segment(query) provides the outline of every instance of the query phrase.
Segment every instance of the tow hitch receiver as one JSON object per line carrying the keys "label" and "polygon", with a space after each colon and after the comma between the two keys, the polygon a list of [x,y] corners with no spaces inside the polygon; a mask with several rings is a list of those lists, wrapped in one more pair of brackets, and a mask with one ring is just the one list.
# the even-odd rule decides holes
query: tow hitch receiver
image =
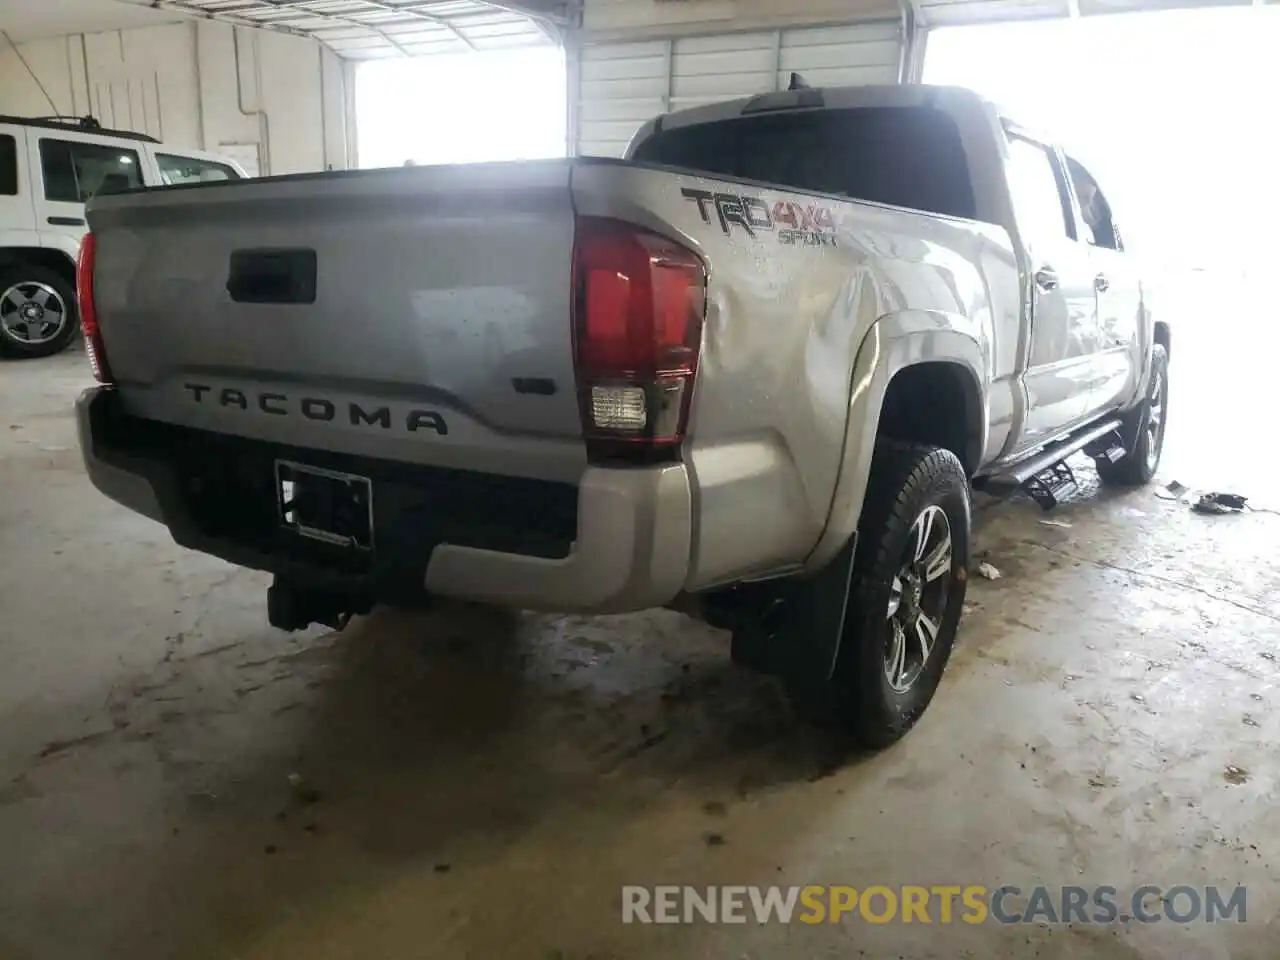
{"label": "tow hitch receiver", "polygon": [[273,627],[290,632],[305,629],[314,622],[338,630],[344,629],[353,616],[367,614],[373,605],[368,600],[339,594],[332,591],[302,585],[277,577],[268,591],[268,620]]}

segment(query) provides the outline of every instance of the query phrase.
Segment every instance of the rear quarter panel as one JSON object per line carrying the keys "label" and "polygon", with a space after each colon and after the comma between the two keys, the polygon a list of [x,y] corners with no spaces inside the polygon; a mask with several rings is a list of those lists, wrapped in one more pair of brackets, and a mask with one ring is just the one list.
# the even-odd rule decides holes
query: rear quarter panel
{"label": "rear quarter panel", "polygon": [[576,165],[572,185],[578,214],[618,217],[672,236],[702,255],[709,267],[709,285],[702,353],[685,456],[695,484],[695,528],[688,588],[700,589],[737,579],[771,575],[801,566],[824,537],[851,436],[874,435],[875,421],[851,423],[851,400],[860,396],[859,417],[877,415],[879,407],[853,384],[855,361],[868,334],[884,319],[900,363],[957,357],[952,337],[969,345],[961,352],[987,394],[994,364],[992,293],[980,262],[991,257],[1007,263],[1016,321],[1016,275],[1007,236],[999,228],[832,198],[663,170],[602,162]]}

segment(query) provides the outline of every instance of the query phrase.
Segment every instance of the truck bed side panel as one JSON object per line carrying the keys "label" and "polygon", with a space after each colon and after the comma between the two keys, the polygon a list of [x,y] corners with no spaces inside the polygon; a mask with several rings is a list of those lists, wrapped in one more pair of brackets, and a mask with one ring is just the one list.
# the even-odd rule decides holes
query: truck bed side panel
{"label": "truck bed side panel", "polygon": [[[981,263],[989,246],[1008,248],[1008,238],[997,228],[748,183],[610,163],[575,166],[573,189],[577,211],[645,223],[674,236],[705,257],[710,267],[708,307],[686,454],[697,492],[692,566],[688,586],[698,588],[745,576],[778,572],[803,563],[826,527],[846,445],[854,361],[867,333],[880,317],[910,309],[972,337],[988,364],[983,384],[989,383],[993,316]],[[875,430],[874,420],[859,429]]]}

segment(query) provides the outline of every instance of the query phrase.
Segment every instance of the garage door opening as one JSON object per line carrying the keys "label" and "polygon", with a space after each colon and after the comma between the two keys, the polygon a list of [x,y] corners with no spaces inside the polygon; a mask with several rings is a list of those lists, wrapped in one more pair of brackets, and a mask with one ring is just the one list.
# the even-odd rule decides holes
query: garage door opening
{"label": "garage door opening", "polygon": [[1187,391],[1173,401],[1187,432],[1171,429],[1165,462],[1183,481],[1223,483],[1234,490],[1245,470],[1264,484],[1269,474],[1258,456],[1258,411],[1270,406],[1265,397],[1245,395],[1273,377],[1266,369],[1280,344],[1280,331],[1261,306],[1270,302],[1264,284],[1274,270],[1271,225],[1280,213],[1280,185],[1273,174],[1272,102],[1280,81],[1280,9],[1256,7],[1144,13],[937,30],[929,36],[925,81],[971,87],[1068,146],[1094,171],[1113,205],[1129,254],[1141,258],[1144,275],[1154,280],[1144,292],[1150,310],[1168,315],[1175,324],[1172,379]]}
{"label": "garage door opening", "polygon": [[1272,171],[1273,136],[1268,122],[1275,90],[1280,86],[1280,11],[1264,8],[1177,11],[945,29],[930,35],[925,68],[926,82],[970,86],[1088,156],[1111,183],[1109,191],[1123,198],[1125,235],[1133,246],[1173,263],[1201,267],[1237,266],[1243,249],[1225,239],[1280,214],[1280,191]]}
{"label": "garage door opening", "polygon": [[564,54],[559,48],[545,48],[377,61],[359,64],[356,73],[356,102],[359,158],[361,167],[398,166],[410,160],[418,164],[463,163],[565,156],[566,148],[566,87]]}

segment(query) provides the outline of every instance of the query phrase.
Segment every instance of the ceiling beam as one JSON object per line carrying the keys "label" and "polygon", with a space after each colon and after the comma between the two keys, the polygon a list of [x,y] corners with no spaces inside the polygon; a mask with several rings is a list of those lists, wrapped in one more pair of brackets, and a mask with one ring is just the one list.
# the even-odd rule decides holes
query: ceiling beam
{"label": "ceiling beam", "polygon": [[568,2],[568,0],[472,0],[480,5],[525,16],[534,21],[543,21],[561,27],[570,26],[572,21],[572,10],[580,4]]}
{"label": "ceiling beam", "polygon": [[[114,0],[118,3],[180,13],[196,18],[312,38],[309,30],[255,18],[250,11],[269,11],[286,15],[293,14],[366,30],[380,38],[403,56],[415,55],[385,29],[388,24],[372,24],[349,15],[311,9],[308,0],[253,0],[245,6],[226,10],[208,9],[193,0]],[[571,17],[570,8],[579,0],[471,0],[478,5],[526,17],[553,43],[561,45]],[[472,52],[477,50],[477,45],[446,17],[432,12],[440,0],[426,0],[422,2],[394,3],[383,0],[359,0],[383,12],[397,14],[435,26],[445,31]]]}
{"label": "ceiling beam", "polygon": [[265,30],[300,37],[311,37],[308,32],[294,28],[255,20],[232,13],[226,13],[204,9],[184,0],[143,0],[139,3],[134,0],[114,0],[116,2],[131,6],[140,6],[158,10],[183,14],[194,19],[219,22],[234,26]]}
{"label": "ceiling beam", "polygon": [[[268,30],[311,39],[318,43],[322,42],[308,31],[268,21],[257,20],[249,16],[223,13],[206,9],[188,0],[147,0],[145,5],[158,9],[184,13],[194,18],[227,23],[234,26]],[[277,10],[293,10],[298,13],[367,30],[380,38],[406,58],[413,56],[412,52],[376,25],[368,24],[339,15],[315,13],[272,0],[257,0],[264,6]],[[118,2],[131,2],[131,0],[118,0]]]}
{"label": "ceiling beam", "polygon": [[[256,0],[264,6],[283,13],[295,13],[300,16],[326,20],[366,29],[381,37],[405,56],[412,56],[411,52],[388,33],[380,26],[360,20],[353,16],[310,9],[307,0]],[[423,13],[415,8],[407,8],[377,0],[358,0],[384,12],[402,13],[410,18],[429,23],[445,30],[471,50],[476,49],[473,43],[443,18]]]}
{"label": "ceiling beam", "polygon": [[[474,43],[461,32],[455,25],[445,18],[427,12],[423,5],[411,4],[393,4],[377,0],[359,0],[384,11],[402,14],[411,18],[436,25],[446,30],[456,39],[463,43],[472,51],[477,49]],[[329,15],[312,11],[306,11],[310,14],[323,17]],[[274,4],[279,0],[264,0]],[[292,5],[285,2],[281,6],[288,6]]]}

